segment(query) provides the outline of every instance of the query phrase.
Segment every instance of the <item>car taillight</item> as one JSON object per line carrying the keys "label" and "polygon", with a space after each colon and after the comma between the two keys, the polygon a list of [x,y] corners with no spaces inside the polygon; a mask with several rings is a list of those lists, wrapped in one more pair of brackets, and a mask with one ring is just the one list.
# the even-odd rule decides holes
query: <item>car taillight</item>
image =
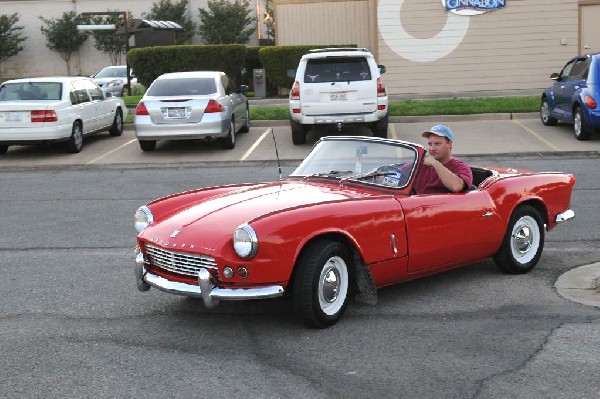
{"label": "car taillight", "polygon": [[584,101],[585,104],[588,109],[595,109],[597,108],[597,104],[595,100],[590,96],[585,96]]}
{"label": "car taillight", "polygon": [[143,102],[139,102],[135,110],[135,115],[138,116],[149,115],[149,113],[144,103]]}
{"label": "car taillight", "polygon": [[208,103],[206,107],[204,112],[206,113],[210,113],[223,112],[224,110],[221,104],[217,101],[213,99],[211,99]]}
{"label": "car taillight", "polygon": [[53,110],[35,110],[31,111],[31,122],[54,122],[58,121],[58,119],[55,111]]}
{"label": "car taillight", "polygon": [[386,90],[381,78],[378,78],[377,81],[377,96],[380,97],[386,96]]}
{"label": "car taillight", "polygon": [[300,86],[298,81],[295,81],[292,88],[290,92],[290,100],[300,100]]}

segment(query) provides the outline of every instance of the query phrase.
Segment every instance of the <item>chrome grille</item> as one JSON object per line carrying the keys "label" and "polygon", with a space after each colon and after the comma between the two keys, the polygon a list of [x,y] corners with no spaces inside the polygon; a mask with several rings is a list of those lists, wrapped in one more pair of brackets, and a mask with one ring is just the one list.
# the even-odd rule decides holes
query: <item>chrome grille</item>
{"label": "chrome grille", "polygon": [[174,273],[196,277],[201,267],[212,269],[218,269],[214,258],[208,256],[187,254],[188,253],[176,252],[167,250],[150,245],[146,245],[145,248],[149,257],[150,263],[154,266]]}

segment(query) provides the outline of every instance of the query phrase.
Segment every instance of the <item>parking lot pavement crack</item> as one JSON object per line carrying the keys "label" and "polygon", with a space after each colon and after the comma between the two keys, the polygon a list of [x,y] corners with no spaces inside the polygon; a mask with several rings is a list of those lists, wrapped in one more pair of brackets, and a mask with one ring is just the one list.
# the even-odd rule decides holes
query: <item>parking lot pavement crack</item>
{"label": "parking lot pavement crack", "polygon": [[470,398],[475,399],[479,397],[485,385],[490,382],[499,378],[516,373],[525,369],[529,363],[533,361],[546,347],[549,344],[551,337],[567,323],[562,322],[551,329],[544,337],[536,348],[520,363],[511,368],[498,373],[493,374],[480,380],[476,381],[474,385],[475,391]]}

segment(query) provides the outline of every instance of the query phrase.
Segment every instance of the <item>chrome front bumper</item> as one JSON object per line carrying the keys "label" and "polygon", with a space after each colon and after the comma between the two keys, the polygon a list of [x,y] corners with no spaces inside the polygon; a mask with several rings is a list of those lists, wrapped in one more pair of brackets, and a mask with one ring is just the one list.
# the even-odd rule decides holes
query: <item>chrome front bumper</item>
{"label": "chrome front bumper", "polygon": [[575,216],[575,214],[573,210],[570,209],[557,215],[555,220],[557,224],[567,221],[574,218]]}
{"label": "chrome front bumper", "polygon": [[153,287],[166,292],[181,295],[202,298],[204,303],[207,308],[213,308],[218,305],[220,300],[240,300],[261,299],[278,297],[284,295],[284,288],[279,285],[262,286],[257,288],[222,288],[216,287],[213,279],[209,271],[205,268],[201,268],[198,274],[199,285],[195,285],[184,283],[171,281],[148,271],[144,266],[144,261],[143,254],[138,250],[136,250],[135,267],[136,281],[139,291],[146,291]]}

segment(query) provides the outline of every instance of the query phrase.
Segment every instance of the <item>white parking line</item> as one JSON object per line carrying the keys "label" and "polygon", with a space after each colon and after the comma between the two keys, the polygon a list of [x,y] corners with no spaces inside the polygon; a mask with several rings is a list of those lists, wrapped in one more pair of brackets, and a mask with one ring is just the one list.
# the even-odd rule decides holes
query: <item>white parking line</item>
{"label": "white parking line", "polygon": [[240,161],[243,161],[247,159],[255,149],[262,141],[271,130],[271,128],[268,128],[255,142],[243,155],[240,159]]}
{"label": "white parking line", "polygon": [[518,120],[512,119],[512,123],[513,122],[518,125],[526,131],[555,151],[563,151],[558,147],[556,146],[552,143],[547,140],[539,134],[534,131],[526,126]]}
{"label": "white parking line", "polygon": [[86,165],[91,164],[92,164],[105,157],[119,150],[136,141],[137,141],[137,139],[133,139],[112,150],[88,162],[86,162]]}

